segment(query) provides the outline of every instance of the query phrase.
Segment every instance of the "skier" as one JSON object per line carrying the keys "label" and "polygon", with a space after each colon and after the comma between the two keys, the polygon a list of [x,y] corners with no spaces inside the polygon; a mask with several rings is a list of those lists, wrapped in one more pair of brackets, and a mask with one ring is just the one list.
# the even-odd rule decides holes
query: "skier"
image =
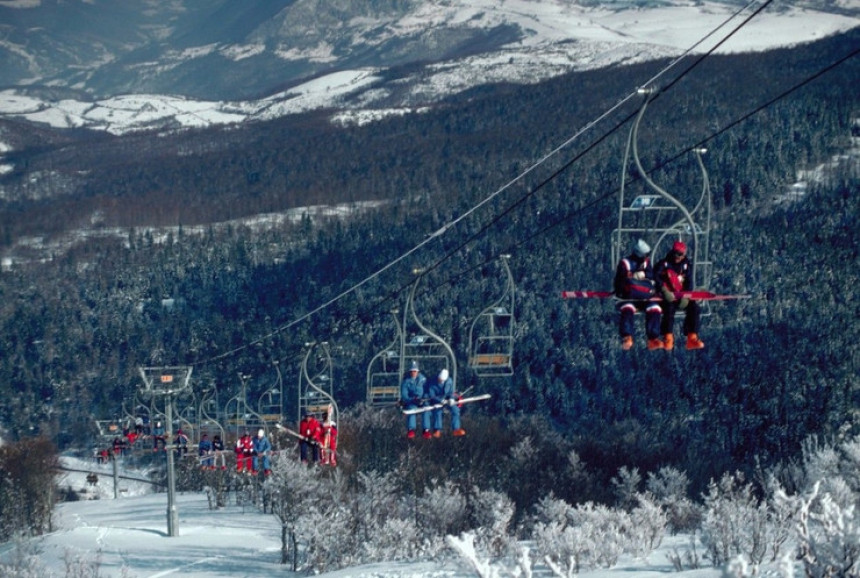
{"label": "skier", "polygon": [[198,447],[198,456],[202,458],[200,462],[200,467],[203,469],[214,469],[214,465],[212,455],[213,449],[211,439],[210,441],[207,434],[203,432]]}
{"label": "skier", "polygon": [[165,430],[160,421],[156,421],[155,425],[152,430],[153,442],[153,451],[157,451],[159,449],[159,445],[163,449],[166,444]]}
{"label": "skier", "polygon": [[224,444],[220,436],[221,435],[215,435],[212,441],[212,450],[215,456],[214,462],[216,463],[220,461],[222,471],[226,469],[226,460],[224,454]]}
{"label": "skier", "polygon": [[271,474],[270,458],[269,455],[272,449],[271,443],[265,435],[265,432],[262,428],[258,430],[256,438],[253,441],[253,469],[252,473],[257,474],[260,470],[260,465],[262,465],[263,471],[266,476]]}
{"label": "skier", "polygon": [[299,425],[299,432],[301,436],[299,443],[300,451],[300,458],[303,463],[308,463],[308,450],[310,449],[312,453],[312,463],[319,462],[319,451],[322,432],[321,426],[318,420],[309,412],[305,411],[302,419]]}
{"label": "skier", "polygon": [[187,455],[188,449],[189,437],[181,430],[183,429],[178,429],[177,434],[174,440],[175,451],[178,458]]}
{"label": "skier", "polygon": [[663,313],[661,328],[665,349],[670,350],[674,349],[674,336],[673,329],[676,310],[684,310],[686,314],[684,321],[683,332],[686,337],[686,350],[704,349],[704,343],[699,339],[700,317],[700,307],[696,301],[685,298],[676,301],[674,292],[681,291],[693,291],[693,285],[692,266],[686,255],[688,247],[681,241],[676,241],[673,245],[671,250],[656,266],[655,275],[660,287],[663,300]]}
{"label": "skier", "polygon": [[438,375],[436,381],[430,384],[428,391],[428,396],[430,399],[430,403],[434,405],[443,404],[444,408],[440,408],[432,410],[433,438],[439,438],[442,434],[443,411],[446,407],[451,412],[451,421],[452,435],[457,437],[466,435],[465,430],[461,428],[460,412],[460,408],[457,404],[456,396],[452,380],[447,369],[442,369]]}
{"label": "skier", "polygon": [[322,433],[321,463],[324,465],[336,466],[336,455],[338,430],[335,422],[331,417],[331,411],[324,413],[321,429]]}
{"label": "skier", "polygon": [[[423,406],[426,402],[426,377],[419,371],[419,367],[417,361],[412,361],[410,366],[409,373],[402,382],[401,387],[401,405],[404,410],[417,408]],[[431,437],[430,426],[430,416],[428,412],[423,412],[421,415],[422,420],[423,436],[426,440]],[[407,416],[407,438],[411,439],[415,437],[416,419],[414,413]]]}
{"label": "skier", "polygon": [[240,473],[244,471],[249,472],[252,470],[253,444],[251,437],[248,431],[244,429],[242,436],[237,440],[235,449],[237,468],[237,473]]}
{"label": "skier", "polygon": [[646,324],[647,346],[649,350],[664,349],[664,343],[659,338],[660,334],[661,308],[659,302],[648,301],[654,294],[654,273],[650,257],[651,247],[640,238],[635,245],[631,254],[620,261],[617,267],[614,282],[614,294],[623,301],[618,306],[620,314],[619,332],[622,340],[622,349],[626,351],[633,347],[633,318],[637,310],[645,312]]}

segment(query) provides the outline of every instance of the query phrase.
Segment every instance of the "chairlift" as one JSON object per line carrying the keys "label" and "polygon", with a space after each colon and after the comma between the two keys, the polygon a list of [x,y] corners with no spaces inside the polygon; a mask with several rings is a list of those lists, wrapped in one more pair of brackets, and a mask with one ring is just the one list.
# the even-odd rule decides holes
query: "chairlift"
{"label": "chairlift", "polygon": [[268,389],[261,394],[258,400],[258,412],[264,422],[269,426],[274,426],[281,423],[283,419],[283,383],[278,361],[274,361],[273,363],[277,376],[276,382]]}
{"label": "chairlift", "polygon": [[[455,389],[457,388],[457,364],[453,349],[442,337],[423,324],[417,313],[415,306],[415,296],[423,274],[423,270],[415,269],[416,278],[412,285],[403,310],[402,325],[403,337],[408,333],[412,336],[407,340],[402,338],[400,350],[400,366],[404,371],[409,363],[416,362],[428,378],[436,374],[443,369],[447,369]],[[403,377],[401,373],[397,382],[398,388]]]}
{"label": "chairlift", "polygon": [[400,399],[400,382],[404,373],[400,352],[400,345],[403,339],[402,328],[398,318],[398,311],[394,310],[392,315],[396,332],[394,339],[384,348],[371,359],[367,369],[367,402],[372,406],[376,407],[394,404]]}
{"label": "chairlift", "polygon": [[298,409],[297,424],[305,413],[317,416],[322,416],[322,414],[331,412],[335,415],[329,415],[330,419],[337,421],[337,406],[333,396],[333,365],[329,345],[326,341],[306,344],[307,352],[302,362],[298,384]]}
{"label": "chairlift", "polygon": [[505,286],[502,294],[497,300],[482,311],[471,324],[469,332],[469,366],[478,377],[513,376],[513,359],[515,332],[514,301],[514,283],[508,262],[510,255],[503,255],[499,260],[502,264],[505,274]]}
{"label": "chairlift", "polygon": [[[638,238],[643,238],[652,246],[652,254],[656,256],[668,252],[665,248],[677,240],[685,240],[688,247],[688,257],[691,263],[694,287],[707,288],[711,278],[712,264],[709,254],[711,199],[708,175],[702,160],[705,149],[697,149],[693,151],[703,178],[703,186],[700,196],[692,203],[686,204],[655,183],[642,166],[638,146],[640,124],[647,108],[656,91],[643,89],[645,96],[629,134],[624,156],[619,198],[617,227],[611,233],[611,251],[612,269],[625,256]],[[631,162],[649,190],[646,194],[631,195],[627,190],[629,169]],[[701,313],[706,314],[706,304]]]}

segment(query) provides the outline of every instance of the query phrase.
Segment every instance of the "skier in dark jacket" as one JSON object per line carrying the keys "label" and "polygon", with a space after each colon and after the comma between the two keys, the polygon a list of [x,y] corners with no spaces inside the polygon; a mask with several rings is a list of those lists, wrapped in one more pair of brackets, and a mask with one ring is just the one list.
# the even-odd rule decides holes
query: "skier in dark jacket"
{"label": "skier in dark jacket", "polygon": [[688,298],[676,299],[674,293],[680,291],[693,291],[693,275],[692,266],[687,257],[687,246],[681,241],[676,241],[667,255],[656,265],[655,274],[663,299],[663,314],[661,326],[661,331],[666,350],[674,349],[674,336],[673,329],[676,310],[684,310],[686,314],[684,321],[683,332],[686,337],[686,349],[693,350],[704,348],[704,343],[699,339],[700,321],[700,308],[697,302]]}
{"label": "skier in dark jacket", "polygon": [[614,280],[614,294],[623,301],[618,306],[620,317],[619,331],[622,341],[622,350],[629,350],[633,345],[633,322],[636,310],[645,312],[647,344],[649,350],[664,349],[664,343],[660,339],[661,306],[659,302],[648,300],[655,295],[654,273],[650,257],[651,247],[640,238],[635,245],[632,253],[619,262]]}
{"label": "skier in dark jacket", "polygon": [[[404,410],[413,409],[423,406],[426,402],[426,394],[425,390],[426,382],[426,377],[419,371],[419,367],[417,361],[412,361],[410,367],[409,373],[404,379],[401,384],[401,405]],[[407,437],[411,439],[415,437],[416,422],[416,417],[414,413],[407,415]],[[430,425],[430,414],[426,411],[421,414],[422,419],[423,437],[427,438],[431,438]]]}
{"label": "skier in dark jacket", "polygon": [[207,434],[203,433],[198,445],[198,455],[200,459],[200,467],[203,469],[214,469],[214,464],[212,455],[213,453],[212,443]]}
{"label": "skier in dark jacket", "polygon": [[220,466],[222,470],[226,469],[225,447],[222,438],[218,435],[214,435],[212,442],[212,450],[215,456],[215,463],[218,463],[220,460]]}

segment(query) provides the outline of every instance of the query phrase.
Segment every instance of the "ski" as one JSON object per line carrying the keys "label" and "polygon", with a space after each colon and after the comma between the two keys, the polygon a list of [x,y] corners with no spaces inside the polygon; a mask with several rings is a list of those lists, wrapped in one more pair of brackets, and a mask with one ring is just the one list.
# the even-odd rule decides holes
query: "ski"
{"label": "ski", "polygon": [[275,425],[276,429],[277,429],[293,436],[301,440],[314,445],[320,445],[319,442],[305,436],[296,431],[276,423]]}
{"label": "ski", "polygon": [[[443,408],[448,404],[439,403],[437,404],[402,410],[403,415],[412,415]],[[459,405],[466,403],[481,401],[492,398],[490,394],[482,394],[476,396],[468,397],[457,400],[456,404]]]}
{"label": "ski", "polygon": [[[677,299],[687,298],[693,300],[725,300],[744,299],[752,296],[747,294],[741,295],[722,295],[713,293],[708,291],[695,290],[693,291],[682,291],[673,293]],[[609,291],[562,291],[562,298],[614,298],[624,301],[634,301],[634,299],[629,299],[617,298],[613,292]],[[663,301],[661,296],[657,295],[646,300],[649,301]]]}

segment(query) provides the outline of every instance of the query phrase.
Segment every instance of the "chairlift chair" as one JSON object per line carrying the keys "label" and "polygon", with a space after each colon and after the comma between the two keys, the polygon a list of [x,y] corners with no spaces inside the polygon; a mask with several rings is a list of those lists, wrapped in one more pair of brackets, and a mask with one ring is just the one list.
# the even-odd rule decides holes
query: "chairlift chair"
{"label": "chairlift chair", "polygon": [[514,301],[514,282],[508,263],[509,255],[504,255],[499,259],[506,275],[503,293],[496,301],[484,309],[472,322],[469,332],[469,350],[468,354],[469,366],[478,377],[490,377],[497,376],[504,377],[513,375],[513,359],[515,332]]}

